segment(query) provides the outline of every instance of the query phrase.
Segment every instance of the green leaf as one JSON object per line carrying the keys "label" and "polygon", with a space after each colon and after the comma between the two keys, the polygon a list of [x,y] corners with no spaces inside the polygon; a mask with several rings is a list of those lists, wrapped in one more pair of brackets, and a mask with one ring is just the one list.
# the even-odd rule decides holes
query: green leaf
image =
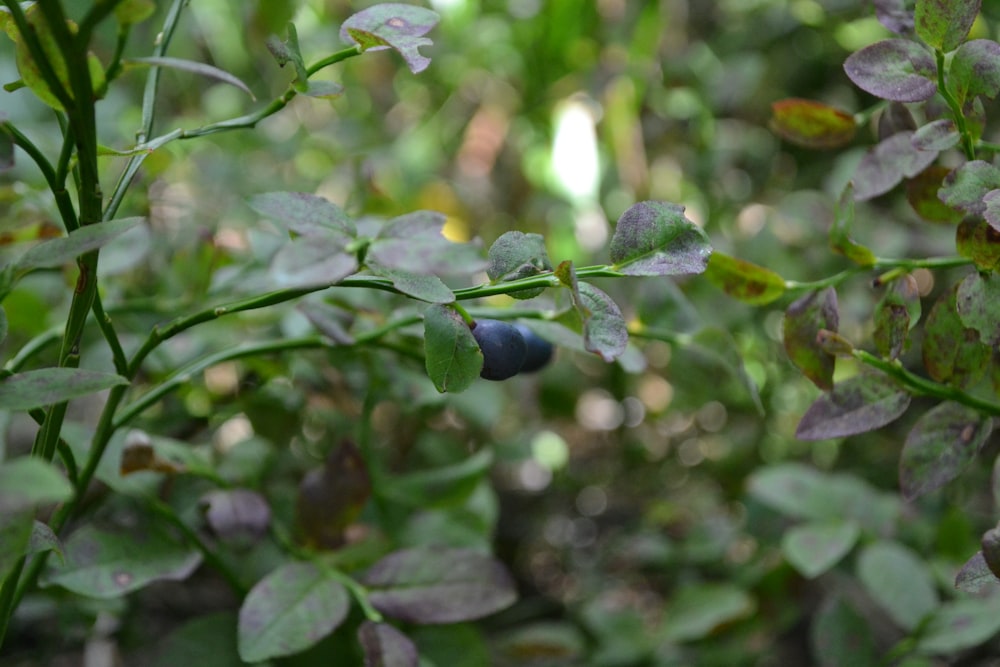
{"label": "green leaf", "polygon": [[238,630],[238,648],[240,657],[247,662],[255,662],[293,654],[311,647],[329,634],[344,621],[350,606],[349,596],[343,585],[332,573],[310,562],[292,562],[281,565],[256,584],[247,595],[239,611]]}
{"label": "green leaf", "polygon": [[956,296],[956,308],[959,318],[966,327],[977,331],[983,344],[994,346],[1000,343],[1000,279],[994,274],[983,274],[973,271],[960,283]]}
{"label": "green leaf", "polygon": [[917,0],[915,10],[915,28],[917,36],[927,45],[940,51],[949,52],[957,48],[968,34],[978,14],[982,0]]}
{"label": "green leaf", "polygon": [[959,284],[941,295],[930,312],[924,325],[924,336],[922,352],[923,363],[929,374],[934,380],[965,388],[975,385],[981,378],[992,357],[991,348],[982,343],[978,332],[965,326],[958,314],[956,301]]}
{"label": "green leaf", "polygon": [[793,527],[785,532],[781,544],[782,552],[790,564],[804,577],[812,579],[827,571],[843,558],[855,545],[860,535],[860,528],[857,522],[850,520],[835,519],[831,520],[811,522]]}
{"label": "green leaf", "polygon": [[971,463],[992,431],[992,419],[983,416],[973,409],[958,403],[949,401],[940,404],[923,415],[912,428],[907,437],[902,452],[899,466],[901,491],[908,501],[937,489],[954,479]]}
{"label": "green leaf", "polygon": [[753,305],[764,305],[781,297],[786,290],[785,280],[775,272],[742,259],[735,258],[716,251],[712,254],[707,266],[706,277],[708,281],[734,298]]}
{"label": "green leaf", "polygon": [[704,232],[683,215],[684,207],[676,204],[651,201],[636,203],[625,211],[619,219],[610,245],[610,257],[616,271],[632,276],[649,276],[699,274],[705,271],[712,249]]}
{"label": "green leaf", "polygon": [[194,617],[175,628],[159,643],[152,663],[152,667],[176,667],[180,665],[184,667],[242,667],[246,664],[240,659],[237,649],[237,618],[235,612],[223,611]]}
{"label": "green leaf", "polygon": [[900,102],[919,102],[929,99],[937,92],[936,77],[937,68],[931,53],[918,43],[904,39],[890,39],[877,42],[851,54],[844,63],[844,70],[853,83],[863,90],[882,99]]}
{"label": "green leaf", "polygon": [[608,294],[588,283],[580,283],[578,287],[581,307],[579,311],[583,320],[584,345],[587,351],[597,354],[606,362],[611,362],[625,353],[628,341],[627,325],[620,309]]}
{"label": "green leaf", "polygon": [[[487,275],[494,284],[530,277],[545,272],[552,271],[553,267],[546,251],[544,237],[538,234],[528,234],[518,231],[508,231],[497,238],[488,251]],[[514,291],[509,295],[518,299],[529,299],[537,296],[544,291],[544,287]]]}
{"label": "green leaf", "polygon": [[143,520],[131,525],[102,528],[92,523],[85,524],[75,531],[65,543],[66,563],[50,567],[45,580],[47,584],[60,586],[81,595],[105,599],[119,597],[157,581],[186,579],[201,564],[201,553],[194,548],[180,543],[157,522]]}
{"label": "green leaf", "polygon": [[994,41],[985,39],[978,39],[963,43],[953,55],[948,71],[947,85],[955,97],[959,105],[964,105],[968,98],[982,95],[993,100],[1000,92],[1000,44]]}
{"label": "green leaf", "polygon": [[958,652],[978,646],[995,636],[1000,630],[1000,601],[996,596],[980,599],[960,599],[945,603],[929,621],[917,641],[916,650],[922,653],[953,655]]}
{"label": "green leaf", "polygon": [[834,594],[826,598],[819,607],[810,628],[810,642],[817,667],[876,667],[881,664],[869,621],[858,613],[852,606],[838,595]]}
{"label": "green leaf", "polygon": [[121,385],[130,384],[127,379],[117,375],[93,371],[68,368],[46,368],[11,375],[0,381],[0,409],[23,411],[58,403]]}
{"label": "green leaf", "polygon": [[332,286],[359,270],[356,255],[348,250],[351,238],[332,231],[325,236],[303,236],[292,240],[283,246],[272,259],[269,271],[277,284],[282,287]]}
{"label": "green leaf", "polygon": [[437,24],[440,18],[435,12],[417,6],[394,3],[386,3],[372,6],[349,17],[341,27],[340,35],[345,42],[358,44],[361,51],[392,48],[399,52],[413,73],[423,71],[430,63],[430,59],[420,54],[419,47],[433,44],[431,40],[423,37],[427,33]]}
{"label": "green leaf", "polygon": [[332,230],[353,238],[358,234],[353,221],[348,217],[340,207],[319,196],[298,192],[273,192],[253,196],[248,201],[248,205],[258,213],[282,224],[285,229],[306,236],[321,236],[328,233]]}
{"label": "green leaf", "polygon": [[996,586],[1000,581],[990,569],[981,550],[965,563],[956,575],[955,584],[956,589],[969,593],[977,593],[987,586]]}
{"label": "green leaf", "polygon": [[658,636],[674,642],[690,641],[704,638],[721,625],[750,616],[754,613],[756,606],[754,599],[743,589],[731,584],[702,584],[682,587],[673,597],[665,610],[665,617]]}
{"label": "green leaf", "polygon": [[483,363],[483,355],[468,325],[454,309],[439,305],[432,305],[424,311],[425,349],[425,365],[428,375],[439,392],[459,392],[469,387],[479,376]]}
{"label": "green leaf", "polygon": [[385,477],[383,487],[384,495],[406,505],[425,508],[452,505],[463,501],[470,495],[492,466],[494,458],[491,449],[483,449],[460,462],[442,467]]}
{"label": "green leaf", "polygon": [[455,302],[454,294],[441,279],[433,275],[423,275],[381,266],[370,257],[366,260],[372,274],[390,279],[394,287],[404,294],[429,303],[446,304]]}
{"label": "green leaf", "polygon": [[15,265],[18,270],[25,271],[37,268],[49,268],[58,267],[74,260],[82,254],[102,247],[134,227],[144,222],[144,218],[132,217],[84,226],[72,232],[68,236],[45,241],[34,246],[18,259]]}
{"label": "green leaf", "polygon": [[853,115],[817,101],[802,99],[784,99],[772,103],[771,129],[782,138],[792,143],[806,148],[819,149],[837,148],[849,144],[854,137],[856,130],[856,123]]}
{"label": "green leaf", "polygon": [[850,436],[875,430],[895,420],[905,412],[912,397],[897,386],[893,380],[881,374],[862,374],[835,385],[832,391],[821,396],[810,406],[798,425],[796,437],[802,440],[817,440]]}
{"label": "green leaf", "polygon": [[405,635],[393,626],[385,623],[377,623],[366,619],[358,629],[358,639],[364,652],[366,667],[418,667],[420,662],[416,645]]}
{"label": "green leaf", "polygon": [[517,595],[513,579],[499,560],[475,551],[460,549],[435,549],[413,548],[394,552],[375,563],[368,571],[362,582],[369,588],[369,600],[375,608],[389,616],[408,622],[420,624],[453,623],[481,618],[508,607],[516,601]]}
{"label": "green leaf", "polygon": [[876,603],[904,630],[912,631],[929,615],[938,608],[939,602],[932,574],[920,556],[899,543],[883,540],[865,547],[858,557],[857,574],[863,585]]}
{"label": "green leaf", "polygon": [[17,513],[33,509],[38,505],[62,502],[72,497],[73,488],[64,475],[52,465],[37,457],[27,456],[10,460],[0,464],[0,515]]}
{"label": "green leaf", "polygon": [[[0,580],[4,580],[23,556],[29,553],[30,543],[32,534],[33,514],[30,510],[16,512],[0,511]],[[0,479],[2,479],[2,468],[0,468]],[[0,495],[1,503],[4,495]]]}
{"label": "green leaf", "polygon": [[458,274],[468,275],[484,269],[486,265],[480,254],[479,243],[455,243],[443,236],[442,231],[446,219],[443,214],[432,211],[416,211],[390,220],[380,230],[369,246],[365,261],[374,271],[389,269],[421,275]]}
{"label": "green leaf", "polygon": [[937,165],[932,165],[906,182],[906,198],[916,213],[926,221],[943,224],[955,224],[960,223],[963,217],[960,211],[948,206],[937,195],[943,184],[944,180],[951,171],[948,167]]}
{"label": "green leaf", "polygon": [[144,21],[154,14],[156,7],[154,0],[124,0],[116,5],[114,11],[116,20],[123,26],[133,25]]}
{"label": "green leaf", "polygon": [[956,232],[956,248],[959,254],[972,260],[978,269],[988,271],[1000,269],[1000,230],[980,218],[968,218],[959,225]]}
{"label": "green leaf", "polygon": [[914,132],[911,139],[914,148],[923,151],[943,151],[952,148],[960,142],[960,135],[952,119],[940,119],[926,124]]}
{"label": "green leaf", "polygon": [[866,247],[853,240],[850,235],[850,231],[853,226],[855,218],[855,196],[853,182],[848,182],[841,194],[835,212],[834,222],[829,231],[829,241],[831,249],[857,264],[864,266],[870,266],[874,264],[876,259],[873,253]]}
{"label": "green leaf", "polygon": [[152,67],[164,67],[192,73],[228,84],[241,90],[253,99],[256,99],[249,87],[242,81],[233,75],[216,67],[203,63],[170,57],[159,56],[157,57],[144,57],[127,59],[123,62],[129,65],[133,64]]}
{"label": "green leaf", "polygon": [[65,553],[61,542],[49,526],[37,520],[33,522],[30,539],[28,553],[33,554],[42,553],[50,551],[56,552],[62,562],[65,562]]}
{"label": "green leaf", "polygon": [[987,162],[980,160],[973,160],[963,164],[955,169],[944,179],[944,183],[939,192],[940,199],[947,205],[961,210],[970,215],[981,216],[985,213],[986,206],[983,201],[983,197],[992,190],[1000,188],[1000,169]]}
{"label": "green leaf", "polygon": [[907,274],[891,283],[883,298],[876,307],[874,315],[875,327],[873,338],[879,354],[886,358],[893,359],[897,358],[904,348],[909,330],[916,325],[920,318],[921,310],[919,290],[915,279],[911,275]]}
{"label": "green leaf", "polygon": [[827,288],[821,291],[808,293],[791,304],[786,311],[783,323],[783,340],[785,349],[791,362],[811,381],[820,389],[829,390],[833,388],[833,375],[835,368],[835,356],[825,351],[818,343],[817,336],[821,330],[837,331],[839,324],[839,317],[836,291],[832,288]]}

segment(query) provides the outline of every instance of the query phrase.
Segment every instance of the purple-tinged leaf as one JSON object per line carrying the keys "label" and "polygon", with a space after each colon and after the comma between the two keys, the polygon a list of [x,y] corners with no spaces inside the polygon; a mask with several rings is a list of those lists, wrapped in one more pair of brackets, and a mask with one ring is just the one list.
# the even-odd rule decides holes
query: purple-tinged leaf
{"label": "purple-tinged leaf", "polygon": [[419,667],[419,656],[416,646],[407,636],[391,625],[384,623],[376,623],[366,619],[358,629],[358,638],[364,653],[365,667]]}
{"label": "purple-tinged leaf", "polygon": [[902,39],[890,39],[878,42],[851,54],[844,63],[844,69],[848,77],[861,89],[879,98],[900,102],[919,102],[931,98],[937,91],[935,62],[931,53],[918,43]]}
{"label": "purple-tinged leaf", "polygon": [[601,290],[588,283],[580,283],[578,289],[582,305],[581,314],[588,313],[583,318],[583,326],[584,344],[587,351],[597,354],[606,362],[611,362],[624,354],[628,341],[627,325],[620,309],[610,296]]}
{"label": "purple-tinged leaf", "polygon": [[982,199],[985,209],[983,215],[986,222],[996,231],[1000,232],[1000,189],[988,191]]}
{"label": "purple-tinged leaf", "polygon": [[899,132],[876,145],[861,160],[852,178],[855,185],[855,198],[860,201],[872,199],[889,191],[902,181],[903,177],[914,177],[933,163],[939,152],[931,150],[918,150],[913,144],[914,132]]}
{"label": "purple-tinged leaf", "polygon": [[960,283],[956,296],[956,309],[960,319],[965,326],[978,332],[981,342],[992,347],[1000,343],[1000,279],[994,274],[983,274],[973,271]]}
{"label": "purple-tinged leaf", "polygon": [[961,212],[944,204],[938,196],[944,180],[951,171],[948,167],[933,165],[906,182],[906,197],[914,211],[923,219],[929,222],[945,224],[957,224],[962,221],[963,216]]}
{"label": "purple-tinged leaf", "polygon": [[375,563],[365,575],[363,582],[369,590],[369,600],[375,608],[389,616],[412,623],[423,624],[453,623],[481,618],[506,608],[516,601],[517,595],[513,580],[505,568],[498,560],[477,551],[461,549],[432,549],[416,548],[394,552]]}
{"label": "purple-tinged leaf", "polygon": [[906,274],[892,283],[883,298],[876,307],[874,319],[876,324],[873,336],[877,351],[884,357],[891,359],[897,358],[903,350],[909,330],[913,328],[919,320],[921,313],[919,289],[912,275]]}
{"label": "purple-tinged leaf", "polygon": [[901,416],[909,405],[911,398],[909,394],[898,387],[894,381],[882,374],[863,374],[835,385],[832,391],[819,397],[809,408],[798,425],[796,436],[802,440],[817,440],[850,436],[875,430],[890,423]]}
{"label": "purple-tinged leaf", "polygon": [[715,251],[709,260],[705,276],[710,283],[723,290],[726,294],[746,303],[754,305],[763,305],[778,299],[784,294],[786,287],[785,280],[775,272],[750,262]]}
{"label": "purple-tinged leaf", "polygon": [[294,239],[282,246],[272,259],[269,271],[277,284],[282,287],[299,287],[332,286],[358,270],[357,256],[348,250],[351,238],[332,231],[324,236],[302,236]]}
{"label": "purple-tinged leaf", "polygon": [[977,39],[962,44],[952,57],[948,72],[947,86],[952,92],[959,104],[963,105],[968,98],[980,95],[993,99],[1000,93],[1000,43],[991,40]]}
{"label": "purple-tinged leaf", "polygon": [[956,575],[955,588],[964,592],[974,594],[979,592],[988,585],[994,586],[1000,583],[1000,579],[991,571],[986,562],[981,551],[979,551],[965,563]]}
{"label": "purple-tinged leaf", "polygon": [[159,56],[157,57],[149,57],[131,58],[124,61],[126,65],[135,64],[153,67],[165,67],[187,72],[214,79],[235,87],[245,92],[252,99],[256,99],[249,87],[237,77],[216,67],[203,63],[170,57]]}
{"label": "purple-tinged leaf", "polygon": [[[487,274],[493,283],[505,282],[525,278],[552,271],[553,267],[546,250],[544,237],[538,234],[528,234],[518,231],[508,231],[497,238],[488,250],[488,265],[486,269]],[[513,292],[509,295],[518,299],[530,299],[541,294],[545,288],[533,288]]]}
{"label": "purple-tinged leaf", "polygon": [[297,534],[309,548],[330,550],[340,548],[346,543],[345,532],[361,513],[371,494],[372,488],[371,478],[365,460],[360,451],[350,440],[344,440],[329,452],[322,467],[310,470],[301,479],[295,501],[295,524]]}
{"label": "purple-tinged leaf", "polygon": [[487,265],[481,256],[479,242],[456,243],[447,239],[442,233],[446,218],[442,213],[431,211],[415,211],[388,221],[379,231],[368,248],[366,262],[375,273],[381,268],[421,275],[468,275],[484,269]]}
{"label": "purple-tinged leaf", "polygon": [[297,653],[311,647],[329,634],[344,621],[350,606],[349,595],[341,582],[329,571],[307,562],[290,562],[280,566],[257,583],[246,596],[239,611],[238,630],[238,648],[240,656],[245,662],[256,662]]}
{"label": "purple-tinged leaf", "polygon": [[791,143],[808,148],[819,149],[838,148],[851,142],[856,132],[856,123],[853,115],[817,101],[802,99],[785,99],[772,103],[772,115],[770,125],[773,132]]}
{"label": "purple-tinged leaf", "polygon": [[913,630],[928,616],[938,608],[939,601],[933,577],[928,566],[920,556],[897,542],[882,540],[869,545],[860,553],[857,563],[857,576],[871,597],[892,619],[898,626],[906,630]]}
{"label": "purple-tinged leaf", "polygon": [[982,219],[970,218],[965,220],[958,226],[956,234],[956,249],[961,256],[971,259],[979,270],[990,271],[1000,268],[1000,231]]}
{"label": "purple-tinged leaf", "polygon": [[960,136],[953,121],[949,119],[939,119],[921,127],[912,136],[912,146],[920,151],[943,151],[949,149],[958,144]]}
{"label": "purple-tinged leaf", "polygon": [[143,217],[131,217],[84,226],[72,232],[67,236],[48,240],[34,246],[18,259],[15,265],[17,270],[22,271],[38,268],[55,268],[71,262],[84,253],[101,248],[131,229],[145,222]]}
{"label": "purple-tinged leaf", "polygon": [[479,375],[483,365],[483,355],[468,325],[454,309],[439,305],[432,305],[424,312],[425,346],[425,365],[427,373],[439,392],[460,392],[468,388]]}
{"label": "purple-tinged leaf", "polygon": [[376,4],[353,15],[346,20],[340,29],[340,36],[345,42],[357,44],[361,51],[380,50],[391,48],[399,52],[413,73],[417,73],[427,68],[431,59],[419,54],[419,47],[432,44],[431,40],[424,37],[438,22],[441,18],[434,12],[418,6],[394,3]]}
{"label": "purple-tinged leaf", "polygon": [[914,26],[914,11],[912,7],[913,3],[905,0],[874,0],[876,18],[887,29],[898,34],[909,34],[913,32]]}
{"label": "purple-tinged leaf", "polygon": [[104,599],[120,597],[156,581],[180,581],[191,575],[201,562],[201,553],[193,547],[180,543],[157,522],[143,521],[127,528],[120,526],[104,529],[92,523],[85,524],[70,535],[65,544],[66,564],[51,567],[45,579],[46,583],[60,586],[81,595]]}
{"label": "purple-tinged leaf", "polygon": [[881,664],[880,658],[869,621],[855,610],[839,593],[833,593],[822,602],[812,621],[810,631],[810,640],[817,667],[877,667]]}
{"label": "purple-tinged leaf", "polygon": [[962,165],[954,170],[945,178],[943,186],[939,191],[939,198],[947,205],[961,210],[971,215],[980,216],[984,214],[986,206],[983,201],[983,197],[990,191],[1000,188],[1000,169],[987,162],[980,160],[973,160]]}
{"label": "purple-tinged leaf", "polygon": [[899,467],[900,486],[905,499],[911,500],[936,490],[956,478],[975,457],[992,430],[992,420],[966,406],[953,402],[944,402],[924,414],[913,427],[907,437],[901,455]]}
{"label": "purple-tinged leaf", "polygon": [[257,542],[266,534],[271,522],[271,509],[266,499],[259,493],[246,489],[218,489],[205,494],[199,501],[207,526],[211,533],[224,542],[233,543],[239,546],[250,546]]}
{"label": "purple-tinged leaf", "polygon": [[878,117],[877,135],[879,142],[891,136],[904,131],[915,131],[919,128],[912,114],[906,105],[898,102],[890,102],[882,113]]}
{"label": "purple-tinged leaf", "polygon": [[914,647],[918,652],[928,654],[954,655],[960,652],[982,645],[1000,632],[1000,599],[996,595],[982,598],[970,598],[953,600],[942,605],[922,629]]}
{"label": "purple-tinged leaf", "polygon": [[852,182],[848,182],[841,194],[837,204],[833,223],[828,234],[829,242],[832,250],[843,255],[855,263],[864,266],[870,266],[875,263],[876,257],[868,248],[858,243],[849,235],[855,219],[855,201],[854,186]]}
{"label": "purple-tinged leaf", "polygon": [[319,196],[298,192],[273,192],[253,196],[248,201],[249,206],[258,213],[282,224],[285,229],[306,236],[320,236],[334,232],[354,238],[357,233],[354,223],[340,207]]}
{"label": "purple-tinged leaf", "polygon": [[836,565],[855,545],[861,533],[859,524],[853,520],[833,519],[822,521],[817,521],[800,524],[786,531],[781,542],[781,550],[786,560],[804,577],[812,579],[826,572]]}
{"label": "purple-tinged leaf", "polygon": [[706,235],[699,227],[684,216],[684,207],[676,204],[652,201],[644,201],[631,206],[619,218],[610,244],[610,258],[616,270],[627,275],[646,276],[699,274],[705,271],[712,249]]}
{"label": "purple-tinged leaf", "polygon": [[53,465],[36,456],[23,456],[0,463],[0,515],[12,515],[31,510],[40,505],[65,501],[72,496],[73,488],[64,475]]}
{"label": "purple-tinged leaf", "polygon": [[791,304],[786,311],[783,324],[783,340],[785,349],[791,362],[811,381],[820,389],[829,390],[833,388],[833,375],[835,367],[835,357],[822,349],[817,340],[817,335],[821,330],[838,331],[839,317],[836,291],[832,288],[827,288],[821,291],[808,293]]}
{"label": "purple-tinged leaf", "polygon": [[945,52],[953,51],[961,44],[971,29],[981,6],[981,0],[918,0],[915,9],[915,30],[917,35],[924,43],[933,48]]}
{"label": "purple-tinged leaf", "polygon": [[94,371],[69,368],[55,367],[17,373],[0,380],[0,409],[6,410],[23,411],[69,400],[121,385],[129,384],[128,379],[117,375]]}
{"label": "purple-tinged leaf", "polygon": [[993,355],[990,347],[982,343],[978,332],[964,325],[957,311],[956,299],[959,286],[955,285],[941,296],[931,310],[924,325],[924,336],[922,353],[923,363],[929,374],[935,381],[948,383],[961,388],[973,385],[981,378]]}

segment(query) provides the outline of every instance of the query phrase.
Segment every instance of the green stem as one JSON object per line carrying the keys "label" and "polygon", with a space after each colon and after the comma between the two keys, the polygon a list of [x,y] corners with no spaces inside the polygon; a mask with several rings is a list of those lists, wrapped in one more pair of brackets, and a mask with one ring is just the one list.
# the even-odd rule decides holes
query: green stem
{"label": "green stem", "polygon": [[952,268],[971,265],[973,260],[963,257],[953,256],[951,257],[937,257],[917,259],[876,258],[874,264],[867,266],[854,266],[826,278],[814,281],[797,281],[789,280],[784,283],[787,291],[812,291],[837,286],[853,276],[860,274],[896,269],[907,272],[922,268],[929,269],[939,269]]}
{"label": "green stem", "polygon": [[4,366],[4,370],[10,373],[18,372],[22,368],[34,357],[46,348],[59,341],[63,330],[62,326],[56,326],[36,336],[30,340],[22,347],[18,351],[15,356],[8,360]]}
{"label": "green stem", "polygon": [[951,386],[939,383],[917,375],[904,367],[896,360],[890,361],[877,356],[863,350],[854,350],[853,355],[858,361],[877,369],[887,374],[913,393],[949,401],[957,402],[992,416],[1000,416],[1000,404],[984,400]]}
{"label": "green stem", "polygon": [[99,327],[112,353],[114,365],[117,372],[121,375],[125,376],[128,371],[128,361],[119,339],[115,330],[111,319],[105,311],[99,294],[95,296],[93,307],[93,311]]}
{"label": "green stem", "polygon": [[974,160],[976,156],[975,149],[975,142],[970,132],[961,106],[946,86],[945,75],[945,53],[939,49],[935,49],[938,83],[938,91],[952,112],[956,127],[960,135],[962,146],[968,160]]}

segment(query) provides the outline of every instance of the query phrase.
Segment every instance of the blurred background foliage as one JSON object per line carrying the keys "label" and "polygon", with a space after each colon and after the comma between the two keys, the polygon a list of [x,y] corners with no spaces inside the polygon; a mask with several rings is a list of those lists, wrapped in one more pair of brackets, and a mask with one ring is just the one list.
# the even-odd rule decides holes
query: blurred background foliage
{"label": "blurred background foliage", "polygon": [[[414,486],[370,504],[360,518],[358,545],[373,537],[364,526],[380,524],[385,538],[405,545],[438,542],[494,550],[517,574],[522,602],[484,624],[414,631],[428,665],[853,665],[823,652],[815,620],[833,618],[846,595],[881,655],[904,636],[860,593],[850,560],[817,580],[804,579],[781,556],[784,516],[748,494],[748,478],[766,466],[794,460],[864,481],[896,514],[890,525],[865,537],[898,539],[929,563],[947,597],[955,569],[977,549],[979,532],[996,521],[986,457],[996,454],[995,441],[969,474],[911,507],[898,505],[896,462],[911,419],[847,441],[798,442],[794,426],[818,392],[788,364],[780,343],[783,301],[756,309],[730,300],[702,279],[602,282],[633,323],[676,335],[715,327],[727,332],[761,395],[765,415],[759,415],[745,388],[711,354],[664,340],[635,341],[645,363],[612,364],[564,351],[543,374],[502,384],[480,383],[460,395],[438,395],[412,353],[419,330],[381,348],[293,354],[217,366],[167,399],[141,425],[147,432],[184,441],[214,455],[221,475],[266,487],[278,514],[290,515],[296,481],[337,443],[368,428],[389,469],[398,474],[460,463],[477,450],[492,449],[495,463],[487,478],[482,467],[442,493]],[[553,261],[604,262],[612,221],[637,200],[680,202],[720,249],[801,281],[821,279],[846,266],[825,244],[834,201],[875,132],[863,127],[853,147],[839,152],[808,151],[784,144],[767,129],[771,102],[787,97],[813,98],[859,113],[875,101],[850,85],[841,68],[850,52],[887,36],[867,3],[850,0],[431,0],[443,22],[432,32],[431,67],[413,76],[392,52],[373,54],[324,71],[346,90],[330,102],[301,97],[256,129],[169,144],[148,158],[121,212],[149,216],[154,235],[115,245],[103,256],[105,302],[126,330],[145,331],[158,321],[239,292],[240,266],[274,246],[245,200],[260,191],[293,190],[322,194],[358,217],[431,209],[447,213],[450,239],[491,241],[508,229],[542,233]],[[182,72],[164,71],[157,132],[225,119],[282,93],[291,75],[276,66],[263,41],[294,20],[307,62],[340,48],[339,23],[369,3],[338,0],[199,0],[189,4],[170,55],[214,64],[247,81],[258,99]],[[117,601],[61,612],[60,624],[21,629],[24,646],[57,661],[60,648],[94,634],[94,618],[114,617],[129,656],[176,650],[207,627],[180,625],[225,603],[204,592],[178,596],[176,587],[143,595],[132,618]],[[858,237],[882,256],[953,254],[953,230],[920,223],[901,197],[891,196],[858,206]],[[272,331],[292,336],[309,330],[302,309],[292,305],[221,320],[177,338],[150,359],[151,377],[207,352]],[[48,233],[53,205],[34,166],[24,159],[0,181],[0,222],[7,246]],[[11,348],[62,320],[66,276],[31,276],[7,300]],[[103,144],[124,150],[140,125],[141,72],[127,73],[99,108]],[[306,301],[334,308],[346,327],[375,326],[407,303],[372,291],[333,290]],[[856,343],[869,339],[871,310],[882,294],[860,278],[841,289],[841,332]],[[45,148],[51,116],[26,94],[4,95],[5,113]],[[972,34],[998,38],[1000,2],[986,2]],[[160,15],[136,28],[130,54],[149,53]],[[947,281],[924,271],[920,288],[928,306]],[[2,44],[0,79],[16,80],[9,42]],[[122,158],[105,157],[110,192]],[[12,452],[22,445],[14,422],[4,445]],[[44,618],[57,612],[38,597],[32,612]],[[312,658],[341,649],[333,639],[313,651]],[[482,306],[504,308],[514,303],[504,296]],[[255,554],[261,575],[273,554]],[[924,657],[906,664],[947,664]],[[44,646],[54,627],[60,640]],[[840,376],[857,370],[842,362]]]}

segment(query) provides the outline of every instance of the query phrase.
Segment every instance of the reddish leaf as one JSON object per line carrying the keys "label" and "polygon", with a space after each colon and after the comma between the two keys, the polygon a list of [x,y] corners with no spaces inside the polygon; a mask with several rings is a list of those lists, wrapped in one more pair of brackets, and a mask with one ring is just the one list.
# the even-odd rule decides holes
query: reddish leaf
{"label": "reddish leaf", "polygon": [[958,476],[961,472],[974,458],[992,430],[992,420],[981,415],[975,410],[955,402],[945,402],[930,410],[918,420],[908,435],[902,451],[899,469],[901,491],[908,501],[939,488]]}
{"label": "reddish leaf", "polygon": [[809,148],[823,149],[840,147],[850,143],[856,133],[856,124],[853,115],[816,101],[801,99],[786,99],[772,103],[771,129],[781,137],[792,143]]}
{"label": "reddish leaf", "polygon": [[857,376],[835,385],[832,391],[822,396],[811,405],[798,425],[796,437],[803,440],[817,440],[849,436],[876,430],[900,417],[909,405],[911,396],[901,389],[889,378],[880,374],[866,374]]}
{"label": "reddish leaf", "polygon": [[785,280],[775,272],[747,261],[714,251],[709,261],[706,273],[706,278],[729,295],[749,304],[760,305],[769,303],[779,298],[786,289]]}
{"label": "reddish leaf", "polygon": [[844,63],[844,69],[849,78],[861,89],[883,99],[901,102],[919,102],[929,99],[937,92],[936,67],[932,54],[919,44],[905,39],[890,39],[877,42],[850,55]]}
{"label": "reddish leaf", "polygon": [[783,326],[783,338],[785,348],[790,360],[809,379],[821,389],[826,390],[832,389],[835,357],[824,350],[817,340],[817,334],[822,330],[836,331],[839,323],[836,292],[832,287],[818,292],[812,292],[793,302],[786,311]]}
{"label": "reddish leaf", "polygon": [[982,219],[971,218],[962,222],[957,229],[956,236],[956,247],[960,255],[970,258],[980,270],[988,271],[1000,268],[1000,232]]}

